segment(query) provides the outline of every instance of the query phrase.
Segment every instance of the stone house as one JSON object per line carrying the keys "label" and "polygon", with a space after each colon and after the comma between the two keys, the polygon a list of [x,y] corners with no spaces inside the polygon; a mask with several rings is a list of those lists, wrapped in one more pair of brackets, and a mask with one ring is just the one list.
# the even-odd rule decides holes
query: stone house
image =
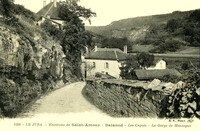
{"label": "stone house", "polygon": [[85,62],[85,70],[86,76],[95,76],[95,74],[99,73],[106,74],[112,76],[116,78],[120,78],[120,71],[121,73],[120,67],[123,66],[124,61],[125,63],[127,52],[127,46],[124,47],[124,51],[121,50],[116,48],[99,48],[96,46],[95,45],[95,49],[86,55],[84,62]]}

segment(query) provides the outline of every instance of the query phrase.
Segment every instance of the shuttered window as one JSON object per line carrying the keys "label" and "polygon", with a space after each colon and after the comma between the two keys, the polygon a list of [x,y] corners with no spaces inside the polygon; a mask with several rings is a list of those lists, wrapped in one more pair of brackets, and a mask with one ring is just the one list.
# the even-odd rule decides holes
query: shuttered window
{"label": "shuttered window", "polygon": [[108,69],[109,67],[109,65],[107,61],[105,64],[105,68]]}

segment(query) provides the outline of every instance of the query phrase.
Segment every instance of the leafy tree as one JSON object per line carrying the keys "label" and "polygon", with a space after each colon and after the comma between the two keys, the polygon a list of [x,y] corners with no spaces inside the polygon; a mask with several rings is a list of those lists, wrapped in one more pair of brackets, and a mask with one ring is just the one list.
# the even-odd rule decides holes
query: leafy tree
{"label": "leafy tree", "polygon": [[136,58],[138,63],[142,68],[146,68],[151,66],[152,64],[153,66],[154,59],[154,55],[148,54],[150,53],[143,52],[138,54],[137,54]]}
{"label": "leafy tree", "polygon": [[170,32],[174,32],[179,26],[179,21],[181,20],[175,19],[171,19],[167,22],[166,29]]}
{"label": "leafy tree", "polygon": [[105,48],[118,48],[122,50],[123,50],[124,46],[127,45],[127,49],[130,50],[132,49],[132,43],[126,38],[116,38],[113,37],[109,38],[104,38],[101,43],[102,47]]}
{"label": "leafy tree", "polygon": [[190,68],[188,63],[183,63],[181,66],[182,69],[184,70],[188,70]]}
{"label": "leafy tree", "polygon": [[167,37],[169,37],[168,34],[169,36],[168,32],[165,31],[164,28],[166,26],[162,25],[151,25],[151,27],[150,27],[148,32],[146,34],[144,41],[141,43],[144,44],[148,45],[149,44],[158,45],[164,42]]}
{"label": "leafy tree", "polygon": [[13,10],[14,14],[19,15],[25,16],[24,17],[34,21],[35,19],[36,21],[36,17],[35,13],[34,13],[31,11],[27,9],[23,6],[21,5],[16,4],[13,6]]}
{"label": "leafy tree", "polygon": [[190,20],[196,22],[200,22],[200,10],[196,10],[192,12],[189,17]]}
{"label": "leafy tree", "polygon": [[45,20],[44,23],[41,24],[41,27],[51,36],[55,39],[58,40],[60,40],[61,37],[62,39],[63,35],[63,31],[59,29],[48,20]]}
{"label": "leafy tree", "polygon": [[134,71],[135,69],[139,69],[139,65],[135,56],[131,55],[128,55],[126,60],[122,65],[122,67],[120,67],[121,72],[120,73],[120,77],[121,75],[122,79],[132,79],[136,78],[135,72]]}
{"label": "leafy tree", "polygon": [[1,14],[7,17],[11,17],[12,15],[13,2],[15,1],[12,0],[0,0],[0,13],[3,13]]}
{"label": "leafy tree", "polygon": [[58,5],[58,15],[63,21],[64,19],[64,24],[62,28],[63,30],[56,29],[53,25],[48,22],[45,22],[42,26],[48,33],[56,39],[59,40],[66,56],[67,56],[67,60],[74,64],[71,66],[73,67],[72,71],[75,76],[81,77],[80,65],[81,59],[81,52],[87,45],[87,47],[92,46],[92,35],[87,31],[85,31],[84,22],[80,19],[83,18],[87,20],[90,20],[90,18],[96,15],[96,14],[89,9],[87,9],[79,5],[77,0],[74,1],[72,0]]}

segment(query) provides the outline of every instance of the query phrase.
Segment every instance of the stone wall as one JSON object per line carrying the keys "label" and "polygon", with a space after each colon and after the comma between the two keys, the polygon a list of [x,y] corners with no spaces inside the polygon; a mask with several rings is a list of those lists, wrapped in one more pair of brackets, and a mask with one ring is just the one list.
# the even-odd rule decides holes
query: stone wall
{"label": "stone wall", "polygon": [[155,90],[150,88],[146,88],[149,83],[143,82],[137,83],[139,82],[125,82],[121,80],[87,80],[87,84],[83,90],[83,94],[86,98],[88,100],[93,104],[110,115],[112,116],[119,117],[151,117],[149,118],[156,117],[160,117],[162,114],[162,109],[168,95],[168,94],[161,90]]}

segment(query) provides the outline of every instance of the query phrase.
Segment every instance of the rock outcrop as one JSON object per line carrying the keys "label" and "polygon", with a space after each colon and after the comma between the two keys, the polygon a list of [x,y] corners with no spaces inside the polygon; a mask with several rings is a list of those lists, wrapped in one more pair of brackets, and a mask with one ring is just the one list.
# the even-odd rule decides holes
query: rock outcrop
{"label": "rock outcrop", "polygon": [[[37,79],[41,79],[45,73],[46,73],[53,77],[58,78],[62,78],[63,74],[63,57],[65,57],[64,52],[63,54],[61,46],[50,38],[46,40],[40,37],[31,41],[25,37],[16,33],[16,32],[8,28],[0,26],[0,61],[1,59],[0,67],[9,67],[7,66],[15,67],[23,74],[31,71]],[[35,43],[30,43],[33,42]]]}
{"label": "rock outcrop", "polygon": [[63,79],[64,61],[65,56],[59,43],[55,41],[43,32],[39,27],[35,26],[33,32],[27,31],[33,29],[23,25],[23,27],[26,31],[19,28],[6,25],[0,21],[0,83],[0,117],[4,116],[9,117],[15,117],[19,112],[23,110],[25,106],[42,94],[55,88],[61,87],[64,84],[62,80]]}

